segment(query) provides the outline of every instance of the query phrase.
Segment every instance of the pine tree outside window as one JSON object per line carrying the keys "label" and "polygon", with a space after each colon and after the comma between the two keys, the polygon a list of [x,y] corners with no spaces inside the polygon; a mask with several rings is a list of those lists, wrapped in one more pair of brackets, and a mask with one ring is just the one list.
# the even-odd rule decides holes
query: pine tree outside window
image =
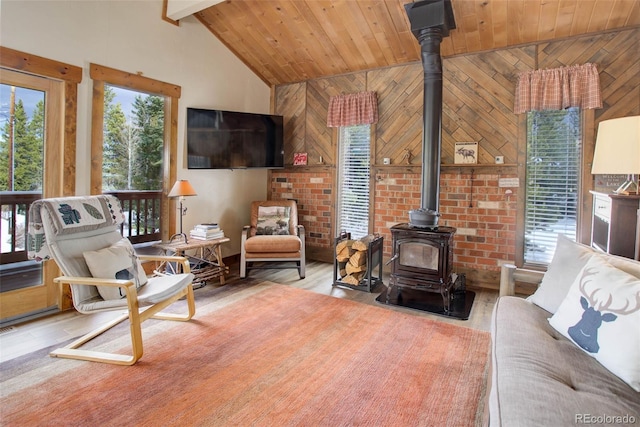
{"label": "pine tree outside window", "polygon": [[161,97],[105,85],[104,107],[103,166],[103,191],[133,190],[161,190],[164,135],[164,99]]}
{"label": "pine tree outside window", "polygon": [[575,107],[564,110],[555,110],[533,111],[527,113],[527,151],[525,211],[524,261],[528,264],[548,265],[554,256],[557,234],[563,234],[575,241],[577,236],[578,204],[580,189],[580,172],[582,145],[580,108]]}
{"label": "pine tree outside window", "polygon": [[122,192],[162,191],[163,154],[164,144],[164,97],[152,95],[105,84],[104,89],[104,106],[102,192],[119,193],[122,204],[129,218],[123,231],[131,236],[132,241],[146,241],[148,235],[155,235],[160,232],[160,199],[145,198],[136,201],[127,199]]}
{"label": "pine tree outside window", "polygon": [[2,255],[2,262],[0,268],[0,277],[11,273],[14,269],[29,270],[29,274],[23,274],[23,279],[15,284],[13,280],[8,280],[0,288],[1,292],[42,284],[42,267],[26,259],[26,219],[29,202],[43,196],[43,181],[45,134],[45,101],[47,97],[46,91],[32,88],[2,83],[0,89],[0,191],[3,201],[0,216],[0,251]]}

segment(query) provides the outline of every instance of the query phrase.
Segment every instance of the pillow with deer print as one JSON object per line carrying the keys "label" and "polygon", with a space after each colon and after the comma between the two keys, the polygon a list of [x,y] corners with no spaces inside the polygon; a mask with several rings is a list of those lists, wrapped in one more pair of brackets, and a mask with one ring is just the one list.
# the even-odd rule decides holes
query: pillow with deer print
{"label": "pillow with deer print", "polygon": [[560,333],[570,339],[583,350],[600,362],[607,369],[627,383],[635,390],[640,392],[640,279],[614,267],[598,256],[593,256],[580,272],[571,286],[567,295],[556,312],[549,320],[550,325]]}

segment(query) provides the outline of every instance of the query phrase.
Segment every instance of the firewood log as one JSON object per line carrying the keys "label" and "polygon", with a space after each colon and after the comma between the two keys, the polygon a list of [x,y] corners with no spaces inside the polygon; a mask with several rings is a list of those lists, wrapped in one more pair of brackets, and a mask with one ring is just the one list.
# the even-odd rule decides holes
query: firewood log
{"label": "firewood log", "polygon": [[346,239],[348,240],[343,240],[339,242],[338,243],[336,246],[336,253],[337,253],[341,252],[344,248],[348,247],[350,248],[353,244],[354,240],[350,240]]}
{"label": "firewood log", "polygon": [[358,241],[354,241],[352,245],[352,249],[358,251],[367,251],[368,247],[369,246],[365,243],[359,240]]}
{"label": "firewood log", "polygon": [[345,252],[345,250],[344,250],[336,255],[336,260],[339,262],[347,262],[349,259],[351,255],[351,254],[347,247]]}
{"label": "firewood log", "polygon": [[349,274],[350,274],[362,272],[366,271],[367,267],[366,265],[355,266],[350,263],[347,263],[345,269],[348,275]]}
{"label": "firewood log", "polygon": [[367,252],[365,251],[356,251],[349,259],[349,264],[350,264],[357,267],[362,265],[367,263]]}
{"label": "firewood log", "polygon": [[350,274],[346,276],[341,280],[344,282],[353,285],[359,285],[364,275],[363,271],[362,273],[358,273]]}
{"label": "firewood log", "polygon": [[351,248],[353,243],[353,240],[343,240],[336,245],[336,260],[339,262],[345,262],[349,259],[353,252]]}

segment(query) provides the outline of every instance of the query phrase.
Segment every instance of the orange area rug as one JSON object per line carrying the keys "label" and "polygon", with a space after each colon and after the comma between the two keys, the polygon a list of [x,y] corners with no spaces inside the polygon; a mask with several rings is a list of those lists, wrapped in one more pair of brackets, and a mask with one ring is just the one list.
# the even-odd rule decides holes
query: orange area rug
{"label": "orange area rug", "polygon": [[486,386],[489,343],[489,333],[281,285],[269,285],[242,298],[199,314],[189,323],[157,322],[151,327],[160,331],[144,330],[145,354],[135,366],[126,367],[51,358],[36,368],[20,371],[19,367],[0,383],[0,423],[4,426],[124,426],[472,426],[481,424]]}

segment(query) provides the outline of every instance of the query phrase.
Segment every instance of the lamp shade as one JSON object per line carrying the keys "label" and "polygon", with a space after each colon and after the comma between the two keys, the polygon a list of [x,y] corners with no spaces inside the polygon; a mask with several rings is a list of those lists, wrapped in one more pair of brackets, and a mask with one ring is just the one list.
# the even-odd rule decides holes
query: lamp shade
{"label": "lamp shade", "polygon": [[640,174],[640,116],[631,116],[603,121],[599,124],[591,174],[624,174],[629,175],[636,174]]}
{"label": "lamp shade", "polygon": [[168,195],[168,197],[172,198],[177,197],[192,196],[196,196],[197,194],[194,189],[191,185],[188,180],[177,180]]}

